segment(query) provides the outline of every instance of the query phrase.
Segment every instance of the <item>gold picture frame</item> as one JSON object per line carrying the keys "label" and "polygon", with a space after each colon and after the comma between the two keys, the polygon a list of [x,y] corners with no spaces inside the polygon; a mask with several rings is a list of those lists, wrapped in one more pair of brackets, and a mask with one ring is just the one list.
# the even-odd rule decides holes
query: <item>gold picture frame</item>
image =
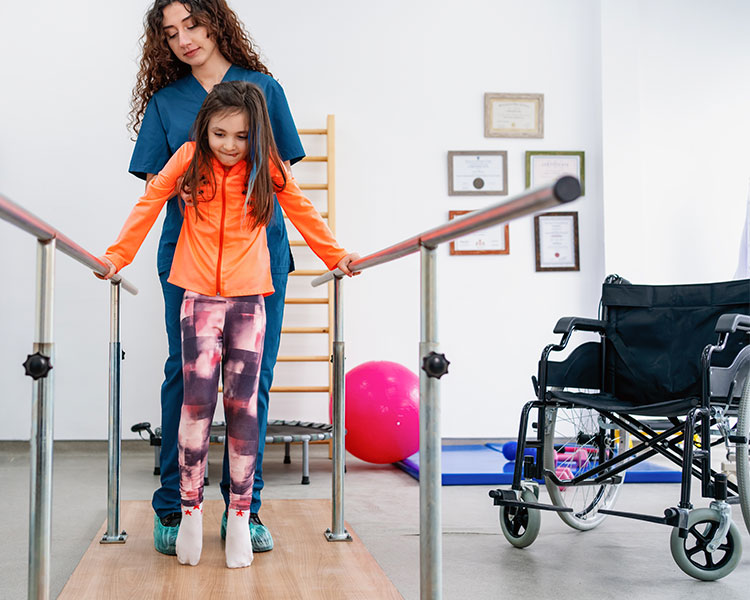
{"label": "gold picture frame", "polygon": [[485,137],[520,138],[544,138],[544,95],[535,93],[512,94],[508,93],[484,93],[484,111]]}

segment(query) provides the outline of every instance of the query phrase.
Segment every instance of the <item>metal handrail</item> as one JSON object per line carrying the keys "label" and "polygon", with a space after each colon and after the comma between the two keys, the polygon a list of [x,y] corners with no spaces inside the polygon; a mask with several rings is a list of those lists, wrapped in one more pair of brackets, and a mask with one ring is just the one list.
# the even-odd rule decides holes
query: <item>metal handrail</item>
{"label": "metal handrail", "polygon": [[[50,554],[52,489],[54,366],[53,324],[55,257],[57,249],[100,275],[107,275],[109,267],[56,229],[0,194],[0,217],[37,238],[36,301],[36,318],[33,351],[24,364],[26,374],[32,377],[32,421],[30,443],[31,482],[30,489],[28,597],[37,600],[48,600],[50,591]],[[110,319],[108,421],[108,484],[107,529],[100,543],[124,543],[127,537],[124,531],[119,531],[121,444],[120,365],[122,358],[120,343],[120,287],[135,295],[139,290],[119,274],[110,279]]]}
{"label": "metal handrail", "polygon": [[[421,304],[419,357],[420,399],[420,477],[420,599],[439,600],[442,596],[441,453],[439,379],[446,373],[449,363],[443,354],[438,354],[436,279],[437,246],[467,234],[548,208],[575,200],[582,192],[577,178],[565,176],[552,185],[533,190],[444,224],[350,263],[349,268],[355,272],[386,263],[416,252],[420,251],[420,300]],[[332,527],[324,533],[329,541],[347,541],[352,539],[344,527],[344,481],[345,373],[344,364],[342,271],[336,269],[312,280],[313,287],[334,280],[334,319],[332,413],[333,432]]]}
{"label": "metal handrail", "polygon": [[[581,192],[580,184],[575,177],[566,176],[557,180],[555,184],[532,190],[513,198],[470,213],[352,262],[348,267],[353,271],[360,271],[395,260],[419,251],[421,246],[431,248],[473,232],[536,212],[548,207],[572,201],[579,197]],[[341,277],[345,274],[338,268],[312,279],[311,285],[315,287],[331,281],[335,277]]]}
{"label": "metal handrail", "polygon": [[[109,268],[95,256],[84,249],[69,238],[33,214],[4,196],[0,194],[0,217],[34,236],[41,242],[48,242],[55,238],[57,249],[101,275],[107,275]],[[138,295],[138,289],[119,274],[115,274],[110,280],[114,284],[120,283],[124,289],[134,295]]]}

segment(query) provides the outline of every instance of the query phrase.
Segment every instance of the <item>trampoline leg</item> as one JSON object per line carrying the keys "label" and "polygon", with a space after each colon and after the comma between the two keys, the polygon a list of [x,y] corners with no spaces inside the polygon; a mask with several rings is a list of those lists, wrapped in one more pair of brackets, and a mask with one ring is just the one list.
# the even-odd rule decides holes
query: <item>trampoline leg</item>
{"label": "trampoline leg", "polygon": [[154,466],[153,475],[160,475],[160,446],[154,446]]}
{"label": "trampoline leg", "polygon": [[303,453],[302,457],[303,467],[303,471],[301,484],[306,485],[310,483],[309,472],[309,440],[303,440]]}
{"label": "trampoline leg", "polygon": [[285,442],[285,454],[283,462],[283,464],[291,464],[290,452],[290,448],[291,444],[289,442]]}

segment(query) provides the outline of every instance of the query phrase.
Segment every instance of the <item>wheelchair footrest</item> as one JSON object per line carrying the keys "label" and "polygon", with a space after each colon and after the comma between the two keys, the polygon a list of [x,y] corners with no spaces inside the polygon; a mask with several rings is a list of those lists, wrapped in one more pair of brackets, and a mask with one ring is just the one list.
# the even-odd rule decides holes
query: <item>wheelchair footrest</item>
{"label": "wheelchair footrest", "polygon": [[514,506],[559,512],[573,512],[573,509],[568,507],[561,507],[553,505],[549,505],[518,500],[515,490],[505,490],[497,489],[489,492],[490,497],[492,497],[494,506]]}
{"label": "wheelchair footrest", "polygon": [[669,508],[665,510],[665,516],[661,517],[650,515],[605,509],[601,509],[597,512],[603,514],[640,520],[653,523],[668,525],[674,527],[678,526],[679,522],[679,515],[676,509]]}

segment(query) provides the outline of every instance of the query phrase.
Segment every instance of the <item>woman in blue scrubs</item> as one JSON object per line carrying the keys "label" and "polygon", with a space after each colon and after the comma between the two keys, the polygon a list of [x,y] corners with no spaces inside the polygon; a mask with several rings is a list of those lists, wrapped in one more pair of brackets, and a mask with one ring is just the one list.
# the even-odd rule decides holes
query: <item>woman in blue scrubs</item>
{"label": "woman in blue scrubs", "polygon": [[[140,68],[133,93],[130,125],[137,138],[129,169],[131,173],[147,181],[161,170],[171,156],[189,137],[193,122],[203,101],[214,85],[222,81],[245,80],[258,85],[265,94],[275,139],[282,158],[289,167],[305,156],[283,90],[262,63],[240,21],[224,0],[156,0],[146,15]],[[179,313],[184,290],[167,282],[182,221],[176,196],[169,201],[158,248],[157,265],[165,302],[165,316],[169,354],[164,367],[165,379],[161,387],[162,434],[160,466],[161,486],[153,495],[155,548],[163,554],[175,554],[175,542],[181,517],[180,506],[177,437],[183,390]],[[262,461],[267,421],[269,394],[279,345],[288,273],[294,269],[282,213],[277,201],[267,232],[275,294],[266,298],[267,323],[258,394],[259,445],[249,524],[254,553],[273,549],[273,537],[258,517],[262,479]],[[221,492],[228,505],[229,483],[228,462],[225,451]]]}

